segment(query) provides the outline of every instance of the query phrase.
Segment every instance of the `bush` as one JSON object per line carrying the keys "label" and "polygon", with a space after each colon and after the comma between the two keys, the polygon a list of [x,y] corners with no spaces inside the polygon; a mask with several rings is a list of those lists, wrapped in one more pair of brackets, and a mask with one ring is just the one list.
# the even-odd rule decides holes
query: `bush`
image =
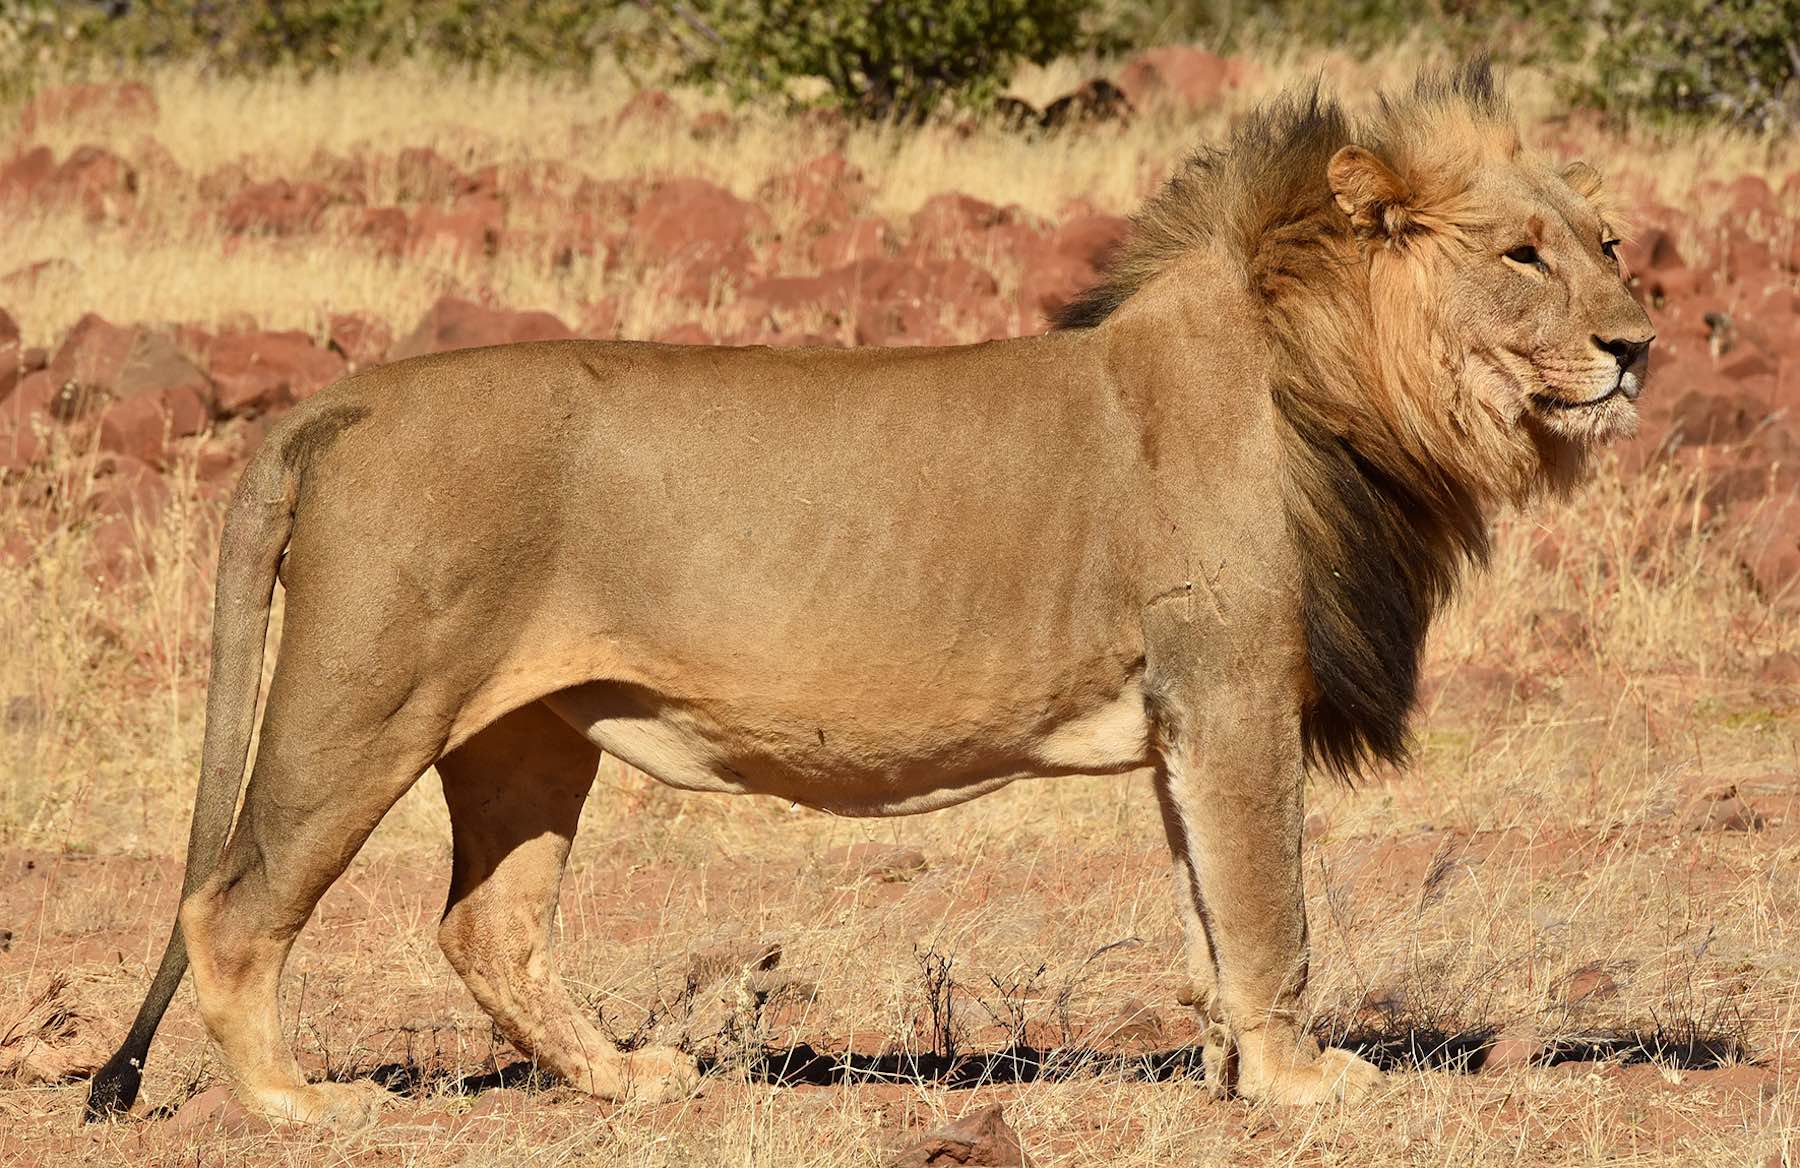
{"label": "bush", "polygon": [[1594,76],[1586,96],[1610,108],[1665,117],[1705,117],[1760,131],[1773,131],[1800,126],[1800,0],[1636,0],[1608,5],[1599,18],[1603,34],[1595,52]]}
{"label": "bush", "polygon": [[0,66],[10,73],[53,64],[77,69],[185,60],[222,73],[252,73],[282,66],[308,72],[347,64],[387,62],[399,58],[422,58],[445,64],[500,69],[586,69],[606,46],[621,0],[593,3],[582,0],[419,0],[410,4],[381,0],[264,0],[258,4],[199,0],[112,0],[106,3],[64,3],[0,0]]}
{"label": "bush", "polygon": [[928,4],[903,0],[712,0],[697,6],[665,5],[689,60],[687,77],[720,85],[741,99],[789,92],[794,79],[821,78],[834,104],[867,117],[918,119],[948,106],[979,107],[990,102],[1021,61],[1041,63],[1100,44],[1089,26],[1096,0],[934,0]]}

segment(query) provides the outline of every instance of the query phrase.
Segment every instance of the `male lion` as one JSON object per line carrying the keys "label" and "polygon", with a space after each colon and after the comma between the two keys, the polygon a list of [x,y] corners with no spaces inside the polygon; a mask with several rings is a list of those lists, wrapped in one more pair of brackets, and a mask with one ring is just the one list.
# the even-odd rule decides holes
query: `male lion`
{"label": "male lion", "polygon": [[[287,952],[320,897],[398,796],[435,763],[454,825],[454,871],[439,938],[472,993],[517,1048],[576,1086],[604,1097],[673,1098],[695,1087],[695,1063],[670,1048],[619,1053],[573,1003],[554,974],[549,941],[562,867],[602,751],[686,790],[767,794],[847,815],[897,815],[948,806],[1029,776],[1118,774],[1151,766],[1172,856],[1192,1000],[1207,1018],[1208,1075],[1250,1098],[1302,1104],[1365,1093],[1383,1076],[1350,1052],[1320,1049],[1299,1023],[1308,961],[1300,863],[1303,773],[1403,758],[1422,638],[1463,563],[1483,559],[1492,509],[1575,481],[1590,446],[1632,431],[1652,329],[1623,283],[1594,173],[1526,153],[1485,64],[1420,83],[1358,122],[1315,93],[1276,103],[1187,165],[1142,212],[1109,278],[1070,307],[1051,335],[935,350],[783,351],[586,342],[525,344],[422,357],[351,377],[282,418],[242,477],[223,531],[203,760],[180,911],[163,961],[127,1039],[93,1084],[90,1115],[129,1108],[153,1033],[190,960],[201,1014],[245,1105],[276,1118],[356,1123],[377,1104],[370,1084],[306,1083],[280,1033],[276,988]],[[252,733],[269,604],[277,577],[288,589],[285,628],[241,813],[231,822]]]}

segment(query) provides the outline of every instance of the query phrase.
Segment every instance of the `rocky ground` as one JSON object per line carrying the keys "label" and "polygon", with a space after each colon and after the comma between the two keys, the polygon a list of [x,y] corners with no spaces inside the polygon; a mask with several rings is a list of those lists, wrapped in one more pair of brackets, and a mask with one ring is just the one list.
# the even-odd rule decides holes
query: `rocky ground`
{"label": "rocky ground", "polygon": [[[969,1136],[1004,1163],[1013,1140],[1038,1164],[1212,1162],[1782,1163],[1796,1153],[1795,1021],[1800,561],[1800,159],[1733,139],[1632,137],[1522,95],[1529,138],[1558,154],[1597,160],[1638,229],[1626,262],[1660,333],[1642,429],[1578,502],[1503,521],[1495,564],[1435,637],[1418,765],[1348,790],[1321,783],[1308,824],[1317,1028],[1400,1072],[1365,1111],[1297,1116],[1210,1099],[1198,1079],[1191,1021],[1173,1001],[1175,934],[1154,812],[1143,779],[1038,783],[918,820],[859,824],[758,802],[676,796],[609,762],[593,797],[562,908],[562,959],[577,991],[622,1040],[686,1042],[713,1069],[697,1101],[658,1109],[602,1105],[533,1078],[488,1028],[431,941],[448,859],[443,804],[430,778],[402,803],[320,910],[291,967],[286,1016],[310,1072],[382,1077],[395,1099],[377,1130],[332,1138],[248,1120],[224,1096],[185,995],[165,1028],[136,1118],[96,1129],[75,1123],[83,1088],[56,1082],[113,1041],[135,1004],[171,917],[199,737],[210,563],[221,501],[270,418],[350,371],[422,352],[572,335],[731,344],[941,344],[1028,333],[1097,271],[1135,204],[1188,146],[1306,68],[1161,49],[1111,71],[1118,91],[1066,126],[937,126],[906,132],[734,112],[691,94],[456,84],[422,102],[415,77],[219,88],[174,74],[136,84],[48,88],[17,110],[0,165],[0,306],[0,1085],[0,1162],[539,1163],[927,1163],[926,1132],[997,1102]],[[1020,97],[1040,108],[1084,78],[1054,75]],[[1354,90],[1382,67],[1326,62]]]}

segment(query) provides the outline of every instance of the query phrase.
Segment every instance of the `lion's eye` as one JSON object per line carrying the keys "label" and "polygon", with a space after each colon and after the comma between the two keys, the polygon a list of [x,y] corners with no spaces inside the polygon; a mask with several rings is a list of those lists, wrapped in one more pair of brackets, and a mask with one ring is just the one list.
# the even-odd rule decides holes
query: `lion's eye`
{"label": "lion's eye", "polygon": [[1534,267],[1540,265],[1542,261],[1536,248],[1530,245],[1522,245],[1512,249],[1505,253],[1505,258],[1517,264]]}
{"label": "lion's eye", "polygon": [[1618,259],[1617,249],[1621,241],[1616,239],[1603,240],[1601,247],[1602,252],[1610,259],[1617,261]]}

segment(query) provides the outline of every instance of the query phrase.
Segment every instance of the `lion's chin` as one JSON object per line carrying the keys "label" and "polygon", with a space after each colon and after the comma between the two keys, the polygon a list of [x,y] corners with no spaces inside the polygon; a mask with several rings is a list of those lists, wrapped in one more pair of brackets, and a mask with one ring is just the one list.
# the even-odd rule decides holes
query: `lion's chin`
{"label": "lion's chin", "polygon": [[1638,429],[1639,415],[1634,399],[1626,394],[1616,392],[1594,402],[1573,404],[1532,399],[1531,412],[1544,428],[1562,438],[1586,446],[1595,446],[1630,438]]}

